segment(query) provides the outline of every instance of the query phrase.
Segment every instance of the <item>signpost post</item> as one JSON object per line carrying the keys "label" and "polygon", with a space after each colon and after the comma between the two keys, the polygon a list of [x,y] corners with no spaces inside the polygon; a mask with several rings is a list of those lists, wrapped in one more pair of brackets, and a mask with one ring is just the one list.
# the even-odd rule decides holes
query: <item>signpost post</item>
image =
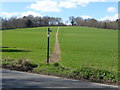
{"label": "signpost post", "polygon": [[50,36],[50,32],[52,32],[52,29],[51,31],[49,27],[48,29],[48,33],[47,38],[48,36],[48,40],[47,44],[48,42],[47,47],[47,63],[49,63],[49,46]]}

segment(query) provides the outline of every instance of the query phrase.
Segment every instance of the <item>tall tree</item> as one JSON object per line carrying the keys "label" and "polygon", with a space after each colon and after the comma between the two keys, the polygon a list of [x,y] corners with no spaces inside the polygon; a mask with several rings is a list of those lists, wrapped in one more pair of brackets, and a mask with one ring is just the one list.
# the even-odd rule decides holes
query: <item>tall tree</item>
{"label": "tall tree", "polygon": [[28,19],[26,22],[26,26],[28,27],[32,27],[32,21]]}
{"label": "tall tree", "polygon": [[72,16],[68,18],[70,19],[69,20],[72,26],[75,24],[75,18],[76,17]]}

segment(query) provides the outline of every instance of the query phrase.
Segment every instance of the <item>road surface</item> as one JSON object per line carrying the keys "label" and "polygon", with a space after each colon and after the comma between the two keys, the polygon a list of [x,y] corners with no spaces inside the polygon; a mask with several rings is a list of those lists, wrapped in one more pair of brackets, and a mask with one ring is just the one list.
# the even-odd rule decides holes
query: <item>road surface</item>
{"label": "road surface", "polygon": [[56,77],[43,75],[36,74],[23,72],[15,71],[8,70],[6,69],[2,69],[0,72],[2,75],[2,87],[5,88],[118,88],[118,86],[109,85],[94,83],[87,82],[76,80],[67,79],[63,78]]}

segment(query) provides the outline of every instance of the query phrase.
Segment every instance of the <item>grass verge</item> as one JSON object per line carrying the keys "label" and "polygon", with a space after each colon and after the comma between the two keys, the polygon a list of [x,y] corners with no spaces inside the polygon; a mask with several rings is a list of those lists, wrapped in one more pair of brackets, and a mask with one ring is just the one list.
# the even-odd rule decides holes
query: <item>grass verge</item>
{"label": "grass verge", "polygon": [[24,71],[40,74],[48,75],[57,76],[61,77],[74,79],[81,80],[94,81],[92,82],[104,83],[115,84],[119,84],[120,82],[120,78],[118,77],[118,73],[114,72],[112,72],[105,70],[101,70],[96,68],[90,67],[83,67],[75,69],[71,68],[67,68],[63,66],[58,63],[52,63],[48,64],[44,63],[40,63],[37,65],[30,62],[32,61],[28,60],[20,60],[22,59],[17,60],[13,60],[9,58],[7,58],[2,60],[3,64],[2,62],[2,67],[5,68],[11,69],[13,70]]}

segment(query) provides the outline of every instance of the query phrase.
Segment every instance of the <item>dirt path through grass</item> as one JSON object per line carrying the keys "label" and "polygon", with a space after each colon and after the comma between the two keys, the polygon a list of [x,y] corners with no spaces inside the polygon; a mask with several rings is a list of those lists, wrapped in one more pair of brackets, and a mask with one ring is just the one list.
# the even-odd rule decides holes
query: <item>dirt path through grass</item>
{"label": "dirt path through grass", "polygon": [[58,62],[60,59],[60,48],[58,38],[59,26],[56,33],[56,38],[55,43],[54,50],[51,56],[50,57],[50,62]]}

